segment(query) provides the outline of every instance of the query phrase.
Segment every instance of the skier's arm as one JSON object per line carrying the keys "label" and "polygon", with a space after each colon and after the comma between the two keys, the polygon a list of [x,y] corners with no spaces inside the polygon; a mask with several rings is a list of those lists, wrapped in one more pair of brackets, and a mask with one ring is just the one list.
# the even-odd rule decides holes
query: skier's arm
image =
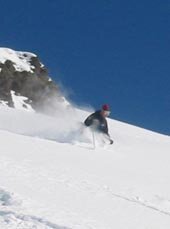
{"label": "skier's arm", "polygon": [[93,123],[94,117],[94,113],[89,116],[87,118],[84,122],[85,125],[87,126],[91,126]]}

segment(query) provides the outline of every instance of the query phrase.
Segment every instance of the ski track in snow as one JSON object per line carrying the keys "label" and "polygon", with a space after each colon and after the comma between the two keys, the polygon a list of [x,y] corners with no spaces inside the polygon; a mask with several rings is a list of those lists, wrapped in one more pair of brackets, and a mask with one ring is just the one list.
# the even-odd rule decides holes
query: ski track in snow
{"label": "ski track in snow", "polygon": [[[6,229],[8,228],[13,229],[11,228],[20,229],[70,229],[70,228],[57,225],[42,218],[35,216],[29,215],[25,215],[18,212],[20,211],[19,209],[17,213],[17,207],[20,207],[19,201],[14,199],[13,195],[6,191],[2,189],[0,189],[0,224],[1,228]],[[10,209],[15,208],[12,210]]]}
{"label": "ski track in snow", "polygon": [[140,200],[140,197],[133,197],[135,198],[131,197],[133,198],[128,197],[118,194],[117,194],[113,192],[108,187],[108,189],[107,193],[112,196],[116,198],[119,198],[126,201],[140,205],[147,208],[158,212],[162,214],[170,216],[170,212],[165,211],[160,209],[155,206],[151,205],[148,202],[148,204],[143,200],[144,201]]}
{"label": "ski track in snow", "polygon": [[[84,191],[89,192],[94,195],[108,195],[114,198],[118,198],[125,201],[129,202],[132,204],[136,204],[154,211],[156,211],[160,213],[165,215],[170,216],[170,211],[165,211],[158,207],[151,204],[146,200],[142,200],[142,198],[140,198],[140,196],[129,197],[127,196],[115,193],[114,192],[113,190],[106,185],[102,186],[99,186],[98,184],[87,182],[89,181],[85,180],[81,182],[77,182],[77,183],[70,178],[69,180],[68,178],[68,174],[66,177],[66,180],[56,180],[56,182],[63,183],[67,186],[77,189],[77,191]],[[165,200],[168,201],[169,203],[169,200]]]}
{"label": "ski track in snow", "polygon": [[[128,202],[132,204],[136,204],[154,211],[156,211],[160,213],[165,215],[170,216],[170,211],[166,211],[150,203],[146,200],[141,200],[143,199],[139,196],[133,196],[129,197],[118,193],[114,193],[114,192],[109,186],[105,185],[99,185],[93,181],[91,183],[86,179],[79,181],[69,177],[69,170],[66,170],[62,172],[58,178],[56,177],[52,177],[52,175],[50,175],[50,179],[45,172],[43,170],[41,171],[34,171],[34,173],[38,174],[39,172],[39,177],[42,176],[46,179],[48,179],[51,183],[55,182],[60,184],[58,185],[63,185],[68,187],[72,189],[76,189],[77,192],[84,191],[89,193],[93,195],[101,195],[110,196],[113,198],[117,198]],[[170,202],[169,200],[165,200],[169,202]],[[170,208],[170,203],[169,206]]]}
{"label": "ski track in snow", "polygon": [[[13,211],[8,207],[14,206],[14,208],[19,205],[19,201],[14,198],[13,199],[13,195],[6,191],[2,189],[0,189],[0,225],[1,225],[6,229],[8,228],[23,229],[69,229],[71,228],[60,226],[59,226],[49,221],[39,217],[35,216],[18,213],[17,210]],[[114,193],[112,189],[107,186],[99,186],[98,184],[92,183],[86,180],[79,181],[77,182],[68,177],[68,173],[65,177],[63,173],[62,178],[63,179],[56,179],[56,182],[66,186],[73,189],[77,189],[77,191],[84,191],[88,192],[93,195],[104,195],[108,196],[108,195],[114,198],[119,198],[119,199],[127,201],[133,204],[136,204],[141,206],[168,216],[170,216],[170,212],[167,212],[156,207],[145,203],[145,201],[140,200],[140,197],[136,197],[132,198],[119,194]],[[85,228],[93,229],[93,227],[89,225],[89,226],[85,225],[88,226]],[[53,181],[52,177],[50,181]],[[45,175],[41,173],[44,177]]]}
{"label": "ski track in snow", "polygon": [[[15,168],[13,165],[13,162],[4,158],[5,163],[2,164],[0,168],[5,167],[13,168],[11,171],[11,177],[13,172],[16,175],[21,173],[26,177],[31,175],[31,173],[36,174],[40,181],[40,179],[48,180],[49,188],[53,183],[57,183],[61,186],[65,186],[69,189],[78,192],[83,192],[88,193],[93,196],[107,196],[105,197],[120,199],[124,201],[129,202],[129,204],[134,204],[151,210],[170,217],[170,212],[162,209],[154,205],[148,201],[143,199],[139,196],[127,196],[119,193],[115,193],[114,190],[107,185],[95,183],[95,178],[92,174],[78,174],[82,179],[77,179],[70,176],[71,172],[67,169],[59,169],[59,176],[56,175],[53,170],[47,171],[40,167],[36,169],[33,167],[31,171],[27,170],[31,161],[25,161],[25,163],[21,165],[18,164]],[[6,229],[10,228],[11,229],[15,228],[16,229],[35,229],[33,228],[40,229],[70,229],[66,227],[59,226],[43,218],[31,215],[21,214],[13,210],[8,206],[17,205],[18,201],[13,198],[11,194],[7,192],[0,188],[0,225],[3,225],[3,228]],[[86,225],[85,229],[86,228],[92,229],[97,227],[92,227],[93,223],[88,222],[84,221],[83,224],[80,220],[80,225]],[[49,148],[44,148],[44,146],[39,145],[37,149],[39,151],[44,150]],[[92,180],[88,179],[89,175],[92,177]],[[102,148],[98,148],[98,150],[102,150]]]}
{"label": "ski track in snow", "polygon": [[2,223],[3,227],[8,228],[23,229],[36,229],[34,228],[41,229],[70,229],[67,227],[62,227],[41,218],[34,216],[19,214],[15,212],[9,211],[0,211],[0,216],[4,219],[0,219],[0,223]]}
{"label": "ski track in snow", "polygon": [[[13,128],[1,122],[2,128],[17,134],[12,134],[8,132],[4,132],[4,139],[12,145],[2,144],[2,153],[0,163],[0,171],[5,189],[0,188],[0,228],[7,229],[109,229],[113,228],[106,226],[103,228],[99,218],[103,210],[103,206],[99,209],[100,213],[96,213],[97,217],[93,216],[91,202],[97,205],[100,201],[106,208],[104,212],[108,210],[108,214],[106,218],[111,216],[116,210],[115,204],[128,207],[139,210],[143,209],[147,212],[153,212],[157,216],[156,212],[161,215],[161,219],[169,219],[170,215],[170,203],[169,196],[165,194],[164,190],[159,191],[158,185],[150,194],[145,187],[148,183],[142,181],[138,183],[141,173],[145,175],[150,173],[143,173],[143,166],[138,169],[140,159],[145,166],[144,169],[148,169],[147,165],[152,165],[151,178],[157,177],[152,171],[157,171],[157,166],[165,165],[165,170],[160,174],[158,182],[161,187],[161,181],[166,172],[166,159],[161,165],[159,160],[160,151],[157,152],[155,147],[151,154],[154,152],[154,161],[145,161],[152,158],[146,156],[142,158],[143,151],[139,149],[140,145],[144,146],[149,154],[152,148],[146,148],[157,141],[161,141],[157,135],[152,142],[152,133],[149,132],[146,138],[135,129],[129,134],[123,136],[124,130],[117,122],[114,127],[115,135],[115,143],[111,146],[99,147],[93,148],[93,144],[79,140],[75,135],[74,130],[71,125],[66,135],[62,135],[62,123],[57,122],[53,128],[53,119],[41,115],[33,116],[30,114],[25,116],[24,123],[31,118],[31,124],[37,124],[35,133],[29,122],[23,127],[22,119],[20,124],[25,135],[18,135],[22,132],[15,122]],[[23,200],[5,190],[11,190],[10,188],[17,187],[16,190],[20,192],[22,181],[27,186],[26,189],[33,191],[34,199],[33,203],[27,196],[30,192],[22,189]],[[122,176],[121,171],[128,172],[131,179],[135,178],[131,172],[137,171],[137,179],[130,184],[126,182],[126,177]],[[87,211],[91,210],[89,214],[83,211],[84,206],[79,205],[80,198],[87,198]],[[116,178],[115,171],[122,179],[124,185],[114,180]],[[38,201],[38,206],[36,210],[32,209],[29,212],[28,207],[33,208],[32,204],[36,206]],[[6,112],[2,112],[1,117],[6,121]],[[114,169],[116,159],[120,165]],[[108,177],[114,174],[113,179],[113,184]],[[7,115],[10,121],[12,116],[13,112]],[[128,157],[135,162],[134,164],[129,163]],[[45,207],[48,202],[46,199],[51,201],[50,206]],[[74,202],[71,198],[77,197],[74,208]],[[41,124],[46,120],[45,129]],[[24,113],[19,113],[19,121]],[[57,134],[56,141],[51,141]],[[167,156],[167,149],[165,151],[163,155]],[[140,185],[144,188],[140,193]],[[99,164],[95,165],[96,157]],[[68,193],[68,198],[62,196]],[[154,228],[149,226],[139,228]],[[38,199],[39,190],[42,192]],[[118,169],[125,166],[125,170]],[[134,166],[132,171],[128,167]],[[53,203],[55,201],[60,203],[60,205]],[[134,185],[136,181],[139,187]],[[133,190],[128,192],[128,188]],[[59,202],[61,193],[61,203]],[[48,215],[48,210],[52,211]],[[118,183],[118,189],[115,188]],[[59,130],[56,128],[60,125]],[[16,182],[12,181],[16,178]],[[37,133],[38,138],[35,137]],[[162,187],[165,189],[166,185]],[[24,203],[22,207],[22,200]],[[8,183],[4,180],[7,179]],[[107,159],[105,155],[108,155]],[[86,200],[83,203],[86,204]],[[41,199],[43,203],[40,203]],[[135,140],[135,145],[133,146]]]}

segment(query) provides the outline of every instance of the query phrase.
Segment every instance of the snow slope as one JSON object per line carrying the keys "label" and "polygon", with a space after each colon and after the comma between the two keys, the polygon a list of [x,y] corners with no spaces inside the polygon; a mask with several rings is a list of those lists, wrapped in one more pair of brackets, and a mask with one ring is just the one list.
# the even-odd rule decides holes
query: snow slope
{"label": "snow slope", "polygon": [[91,135],[89,130],[82,131],[80,122],[82,122],[88,113],[80,110],[72,110],[63,114],[58,114],[55,118],[29,112],[1,107],[0,112],[0,189],[0,228],[5,229],[106,229],[170,229],[170,168],[169,164],[170,158],[170,137],[158,134],[139,128],[113,120],[108,120],[110,129],[110,133],[115,142],[112,146],[99,146],[94,149],[91,143]]}

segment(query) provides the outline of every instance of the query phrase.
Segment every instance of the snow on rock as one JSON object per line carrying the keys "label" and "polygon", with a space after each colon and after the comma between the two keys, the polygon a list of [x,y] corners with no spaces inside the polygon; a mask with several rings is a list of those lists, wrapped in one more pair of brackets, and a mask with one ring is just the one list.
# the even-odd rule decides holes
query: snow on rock
{"label": "snow on rock", "polygon": [[16,71],[20,71],[20,72],[24,71],[33,72],[32,69],[35,67],[31,65],[30,61],[32,57],[36,57],[36,55],[32,53],[27,52],[15,51],[11,49],[7,48],[0,48],[0,61],[1,63],[5,63],[6,60],[9,60],[13,62],[15,67]]}
{"label": "snow on rock", "polygon": [[14,91],[11,91],[12,100],[14,104],[15,109],[24,110],[25,110],[29,111],[34,112],[33,108],[29,104],[25,102],[26,100],[27,102],[28,98],[23,96],[17,96]]}
{"label": "snow on rock", "polygon": [[48,112],[54,113],[57,108],[59,104],[65,103],[61,92],[58,86],[48,75],[48,71],[42,63],[40,62],[39,57],[34,54],[27,52],[23,52],[15,51],[11,49],[7,48],[0,48],[0,103],[4,100],[9,107],[14,107],[18,109],[22,109],[35,110],[44,113]]}
{"label": "snow on rock", "polygon": [[2,106],[7,107],[8,107],[8,102],[6,101],[0,100],[0,106],[4,107]]}

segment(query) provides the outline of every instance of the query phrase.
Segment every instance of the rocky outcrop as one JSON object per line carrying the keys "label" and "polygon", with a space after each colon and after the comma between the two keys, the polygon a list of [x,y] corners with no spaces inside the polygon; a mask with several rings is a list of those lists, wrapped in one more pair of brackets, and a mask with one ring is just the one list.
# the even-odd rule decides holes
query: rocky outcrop
{"label": "rocky outcrop", "polygon": [[50,107],[54,104],[53,100],[62,101],[61,93],[57,85],[51,79],[48,75],[48,72],[44,65],[42,64],[37,56],[31,53],[23,52],[17,52],[10,49],[0,48],[0,100],[6,103],[9,107],[14,107],[14,100],[13,102],[11,91],[15,92],[15,94],[19,96],[23,96],[27,98],[25,102],[32,106],[33,109],[37,111],[43,111],[45,106],[49,106]]}

